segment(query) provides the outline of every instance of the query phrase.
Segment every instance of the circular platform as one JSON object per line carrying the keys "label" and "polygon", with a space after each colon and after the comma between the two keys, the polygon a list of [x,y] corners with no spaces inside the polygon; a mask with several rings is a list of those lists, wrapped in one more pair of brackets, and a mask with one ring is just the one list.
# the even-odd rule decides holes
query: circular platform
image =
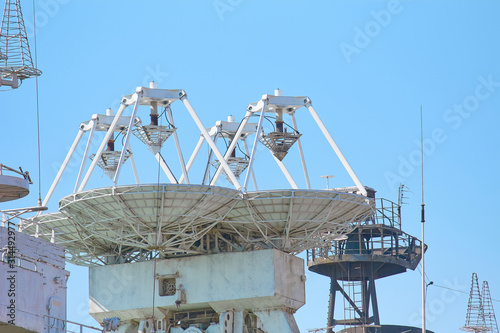
{"label": "circular platform", "polygon": [[[274,248],[290,253],[297,253],[317,245],[319,236],[336,235],[346,229],[354,222],[363,220],[366,216],[372,214],[373,202],[365,197],[353,194],[330,191],[302,190],[280,190],[243,193],[233,189],[199,185],[182,185],[163,184],[159,185],[141,185],[101,188],[78,193],[63,198],[59,204],[60,212],[37,216],[35,220],[40,225],[56,229],[56,242],[66,247],[68,251],[68,261],[83,265],[104,264],[147,260],[153,251],[159,251],[161,257],[204,254],[234,251],[245,251],[263,248]],[[35,225],[24,228],[24,232],[33,234]]]}
{"label": "circular platform", "polygon": [[29,194],[29,181],[24,178],[13,176],[4,175],[0,175],[0,202],[4,202],[14,200],[25,197]]}
{"label": "circular platform", "polygon": [[346,240],[341,241],[327,242],[322,246],[308,251],[308,266],[309,270],[336,280],[351,281],[365,281],[372,273],[374,280],[406,272],[407,269],[415,270],[422,257],[422,246],[420,240],[394,227],[382,224],[364,224],[356,227],[348,236]]}

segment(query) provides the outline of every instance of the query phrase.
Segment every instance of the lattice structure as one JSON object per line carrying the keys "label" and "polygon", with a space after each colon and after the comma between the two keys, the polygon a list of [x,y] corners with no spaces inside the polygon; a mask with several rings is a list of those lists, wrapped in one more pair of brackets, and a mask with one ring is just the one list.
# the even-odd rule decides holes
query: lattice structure
{"label": "lattice structure", "polygon": [[259,141],[266,146],[273,154],[277,158],[282,161],[287,154],[289,150],[296,141],[300,138],[301,134],[297,133],[279,132],[272,132],[262,136]]}
{"label": "lattice structure", "polygon": [[[97,163],[98,166],[103,169],[108,177],[112,179],[114,176],[118,166],[119,160],[121,155],[121,151],[104,151],[101,156]],[[125,162],[131,155],[130,153],[126,153],[124,159]],[[95,154],[90,156],[90,160],[94,160]]]}
{"label": "lattice structure", "polygon": [[20,0],[6,0],[5,4],[0,32],[0,84],[10,85],[15,89],[18,85],[18,80],[22,81],[27,78],[41,75],[41,71],[35,68],[32,59],[20,4]]}
{"label": "lattice structure", "polygon": [[176,128],[171,128],[167,126],[151,125],[146,125],[142,126],[138,126],[133,129],[133,134],[141,141],[148,146],[149,150],[150,148],[154,154],[158,153],[163,143],[175,132]]}
{"label": "lattice structure", "polygon": [[[229,157],[227,161],[228,164],[231,170],[236,177],[239,178],[240,174],[248,167],[249,162],[247,158],[241,157]],[[220,161],[216,160],[211,164],[217,169],[220,165]],[[225,171],[221,171],[226,175],[226,178],[230,181],[229,177]]]}
{"label": "lattice structure", "polygon": [[499,333],[499,331],[495,315],[491,296],[489,288],[487,281],[483,281],[482,288],[482,302],[484,311],[485,323],[486,325],[492,333]]}
{"label": "lattice structure", "polygon": [[471,332],[487,332],[491,330],[486,326],[485,319],[483,304],[479,288],[478,278],[476,273],[473,273],[472,276],[471,287],[466,318],[465,325],[460,330]]}

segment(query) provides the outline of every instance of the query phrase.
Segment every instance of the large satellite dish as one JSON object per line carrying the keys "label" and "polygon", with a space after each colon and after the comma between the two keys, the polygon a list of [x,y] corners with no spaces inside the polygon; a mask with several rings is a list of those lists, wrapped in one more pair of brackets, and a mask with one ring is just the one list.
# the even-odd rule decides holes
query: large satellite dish
{"label": "large satellite dish", "polygon": [[[318,116],[307,97],[284,97],[279,90],[273,95],[264,95],[261,101],[250,104],[241,124],[229,118],[227,122],[218,121],[212,128],[205,128],[182,90],[164,90],[153,85],[148,88],[139,87],[134,94],[123,97],[121,106],[116,115],[110,111],[103,115],[95,114],[90,120],[81,124],[76,138],[43,203],[47,204],[84,134],[88,133],[88,139],[73,193],[60,199],[58,212],[39,215],[21,227],[24,232],[56,242],[66,247],[68,261],[81,265],[97,265],[131,262],[160,258],[275,248],[288,253],[297,253],[316,246],[327,239],[337,239],[373,212],[373,201],[348,164]],[[346,190],[317,190],[310,187],[305,157],[300,140],[307,137],[308,133],[298,135],[294,113],[303,106],[308,109],[357,186]],[[264,145],[270,152],[289,183],[290,189],[264,190],[257,188],[258,176],[253,168],[258,145]],[[185,163],[177,132],[184,129],[175,127],[170,106],[178,100],[182,101],[198,129],[200,138],[187,163]],[[141,146],[146,145],[171,183],[144,184],[139,181],[140,170],[135,165],[132,144],[134,134]],[[306,188],[300,189],[284,163],[290,147],[296,143],[306,181]],[[189,173],[205,142],[208,147],[207,168],[197,184]],[[162,144],[170,138],[174,140],[181,173],[176,175],[162,152]],[[90,190],[85,189],[96,166],[103,168],[112,182],[109,186]],[[120,184],[119,179],[123,163],[132,164],[136,185]],[[266,113],[276,114],[276,126],[265,134],[263,130],[263,120]],[[105,132],[104,138],[95,153],[91,155],[92,141],[97,130]],[[146,107],[152,123],[145,125],[140,116],[141,107]],[[233,188],[217,186],[220,174],[225,175]],[[227,143],[225,154],[221,153],[216,140],[222,136]],[[291,117],[295,128],[288,131],[283,125],[285,116]],[[123,133],[122,147],[115,147],[116,132]],[[259,115],[259,122],[255,124],[248,123],[249,115]],[[164,127],[157,120],[164,115],[170,124]],[[244,146],[240,157],[236,156],[236,149],[241,141]],[[133,106],[131,116],[123,116],[127,106]],[[247,190],[251,178],[254,190]],[[249,148],[246,139],[253,140],[253,145]],[[92,165],[85,168],[90,156]]]}

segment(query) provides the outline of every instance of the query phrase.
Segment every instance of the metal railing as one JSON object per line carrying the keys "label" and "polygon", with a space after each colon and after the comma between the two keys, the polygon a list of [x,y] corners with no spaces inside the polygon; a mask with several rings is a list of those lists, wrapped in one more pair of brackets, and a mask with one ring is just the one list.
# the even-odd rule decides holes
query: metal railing
{"label": "metal railing", "polygon": [[376,207],[375,214],[366,219],[362,224],[381,224],[397,228],[401,230],[401,210],[399,205],[389,200],[382,198],[375,199],[376,203]]}
{"label": "metal railing", "polygon": [[395,232],[391,230],[383,228],[365,228],[360,232],[354,232],[349,235],[348,239],[341,241],[335,241],[324,243],[326,245],[307,250],[307,261],[314,260],[318,258],[326,258],[338,257],[339,259],[344,255],[370,255],[394,257],[408,262],[412,261],[421,255],[421,241],[414,237],[401,231]]}
{"label": "metal railing", "polygon": [[[37,238],[44,238],[52,243],[56,243],[56,235],[64,233],[60,230],[47,226],[42,223],[35,221],[31,218],[26,218],[22,216],[24,214],[42,211],[48,209],[45,207],[33,207],[23,208],[8,210],[1,210],[0,212],[2,215],[0,226],[13,229],[28,234]],[[34,232],[28,233],[24,231],[26,229],[34,229]]]}
{"label": "metal railing", "polygon": [[104,330],[101,328],[97,328],[67,320],[60,319],[52,316],[44,315],[44,321],[45,333],[92,333],[99,332],[104,333]]}

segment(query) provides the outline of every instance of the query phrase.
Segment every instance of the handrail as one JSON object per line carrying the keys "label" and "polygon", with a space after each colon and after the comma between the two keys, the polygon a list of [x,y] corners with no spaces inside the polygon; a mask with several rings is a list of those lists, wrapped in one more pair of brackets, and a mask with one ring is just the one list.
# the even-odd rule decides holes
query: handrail
{"label": "handrail", "polygon": [[[307,261],[313,261],[317,258],[325,258],[340,257],[344,255],[375,255],[395,257],[410,262],[420,255],[421,241],[405,232],[396,233],[388,231],[387,233],[374,234],[368,233],[350,233],[349,239],[342,241],[335,241],[327,242],[322,246],[307,250]],[[366,240],[365,236],[371,236]],[[368,230],[371,232],[374,230]]]}
{"label": "handrail", "polygon": [[[45,333],[84,333],[84,328],[95,331],[99,332],[104,333],[104,329],[100,328],[97,328],[83,324],[82,324],[64,319],[60,319],[49,315],[44,315],[44,324],[47,317],[47,323],[43,325],[45,326]],[[70,330],[67,328],[68,324],[72,324],[78,326],[80,330],[76,331]],[[50,324],[50,319],[54,320],[51,326]]]}

